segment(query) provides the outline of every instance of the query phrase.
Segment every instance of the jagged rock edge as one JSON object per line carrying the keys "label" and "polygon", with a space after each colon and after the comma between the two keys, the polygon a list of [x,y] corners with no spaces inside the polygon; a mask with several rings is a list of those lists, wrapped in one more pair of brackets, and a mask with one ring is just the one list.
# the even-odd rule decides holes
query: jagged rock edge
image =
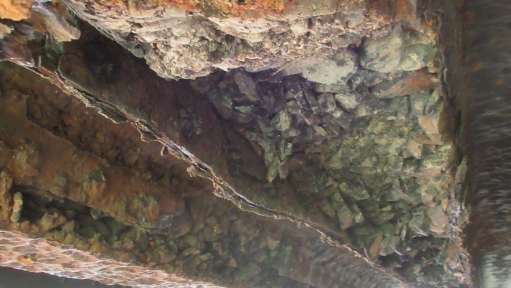
{"label": "jagged rock edge", "polygon": [[292,222],[299,226],[307,227],[318,233],[319,239],[334,247],[342,248],[352,253],[354,257],[361,259],[372,267],[382,272],[391,279],[396,281],[404,287],[412,287],[407,284],[394,273],[382,267],[370,260],[368,256],[357,252],[355,248],[347,244],[342,244],[342,238],[334,231],[324,231],[315,224],[304,219],[290,214],[272,210],[261,206],[251,201],[239,193],[232,187],[215,174],[209,166],[201,161],[197,158],[185,148],[178,145],[162,133],[151,127],[136,117],[131,117],[122,112],[114,105],[96,98],[95,96],[85,91],[72,82],[66,79],[60,75],[59,71],[51,72],[39,64],[34,67],[26,68],[46,79],[69,95],[76,97],[88,107],[94,108],[105,117],[116,123],[124,122],[128,122],[140,132],[142,140],[147,141],[156,141],[162,144],[167,151],[173,156],[185,161],[191,165],[187,170],[192,176],[198,176],[211,181],[215,189],[213,192],[215,196],[231,201],[235,205],[241,210],[261,216],[282,220],[287,220]]}

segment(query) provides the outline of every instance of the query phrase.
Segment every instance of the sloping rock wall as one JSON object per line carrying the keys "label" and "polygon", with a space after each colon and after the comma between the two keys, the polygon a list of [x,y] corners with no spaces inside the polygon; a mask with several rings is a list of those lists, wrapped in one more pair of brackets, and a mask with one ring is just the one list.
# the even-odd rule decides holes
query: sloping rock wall
{"label": "sloping rock wall", "polygon": [[[187,2],[165,4],[68,1],[73,11],[136,55],[145,59],[153,70],[165,78],[191,78],[208,75],[195,81],[167,82],[158,77],[139,59],[135,59],[86,25],[75,22],[83,35],[79,41],[64,44],[59,41],[77,38],[76,28],[69,26],[55,6],[39,3],[50,16],[29,25],[12,24],[3,40],[4,58],[29,67],[117,123],[128,122],[142,134],[142,139],[163,148],[160,156],[141,156],[137,131],[79,120],[89,118],[80,109],[65,111],[56,103],[46,106],[21,94],[5,93],[6,107],[17,108],[4,115],[5,122],[28,113],[30,120],[47,130],[49,148],[18,131],[31,131],[33,125],[11,129],[7,153],[20,153],[25,162],[10,160],[3,164],[16,175],[18,183],[91,208],[85,208],[78,227],[67,217],[57,217],[49,231],[33,229],[61,241],[76,232],[87,239],[104,237],[107,244],[130,251],[139,263],[169,265],[170,272],[184,265],[186,278],[238,285],[245,281],[263,286],[275,283],[329,287],[340,277],[338,285],[358,287],[362,285],[403,285],[392,273],[400,274],[409,284],[427,287],[460,286],[467,282],[467,263],[462,254],[454,211],[460,207],[455,192],[454,174],[460,162],[453,141],[454,124],[452,110],[440,81],[442,77],[433,26],[417,14],[423,4],[397,0],[394,10],[385,6],[387,2],[346,1],[334,7],[327,0],[310,9],[308,1],[268,7],[261,2],[236,3],[223,13],[226,3],[205,1],[182,12]],[[271,220],[246,215],[258,229],[239,230],[233,215],[196,216],[211,213],[203,203],[214,203],[212,194],[204,195],[206,189],[230,201],[243,210],[271,218],[288,220],[312,229],[291,237],[296,229],[292,224],[279,234],[285,245],[275,252],[268,236]],[[99,211],[129,226],[138,226],[128,235],[104,235],[91,225],[104,226],[88,219],[103,215]],[[93,164],[94,168],[65,164],[37,180],[39,170],[49,170],[37,161],[63,150],[67,159]],[[201,243],[215,242],[218,237],[239,239],[231,254],[201,252],[217,249]],[[162,254],[147,250],[148,233],[162,233],[168,244]],[[53,24],[56,29],[29,30],[40,22]],[[232,212],[227,204],[210,205],[208,209]],[[20,191],[13,205],[19,213],[24,191]],[[245,17],[258,7],[265,18]],[[346,272],[351,262],[361,274]],[[16,224],[24,215],[7,215]],[[124,136],[112,137],[114,130],[126,131]],[[18,78],[7,78],[17,85],[26,85]],[[311,259],[296,267],[296,259]],[[203,197],[201,204],[186,198]],[[168,168],[163,159],[178,163]],[[72,143],[53,141],[62,136]],[[324,263],[337,262],[327,270]],[[195,175],[209,181],[189,179]],[[318,242],[321,235],[329,244]],[[131,246],[123,241],[141,242]],[[162,264],[152,257],[165,259]]]}

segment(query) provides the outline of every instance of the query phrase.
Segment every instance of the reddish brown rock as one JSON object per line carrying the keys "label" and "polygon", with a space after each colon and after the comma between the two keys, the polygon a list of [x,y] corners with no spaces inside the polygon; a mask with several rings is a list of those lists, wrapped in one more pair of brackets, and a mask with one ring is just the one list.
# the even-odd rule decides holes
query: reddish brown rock
{"label": "reddish brown rock", "polygon": [[409,95],[419,91],[435,89],[438,85],[438,80],[435,74],[428,74],[422,70],[414,73],[405,73],[401,75],[397,76],[393,79],[383,82],[372,87],[371,91],[379,98],[391,98]]}

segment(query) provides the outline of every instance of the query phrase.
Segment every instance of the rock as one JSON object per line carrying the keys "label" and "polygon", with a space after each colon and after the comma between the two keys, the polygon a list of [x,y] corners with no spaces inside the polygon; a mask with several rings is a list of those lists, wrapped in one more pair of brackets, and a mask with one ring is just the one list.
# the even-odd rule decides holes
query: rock
{"label": "rock", "polygon": [[420,93],[415,93],[408,96],[410,103],[410,110],[413,115],[417,117],[421,116],[425,113],[425,109],[426,105],[431,97],[429,93],[422,93],[418,92]]}
{"label": "rock", "polygon": [[339,192],[335,192],[330,196],[332,205],[335,210],[339,210],[344,206],[346,205],[344,201],[344,200]]}
{"label": "rock", "polygon": [[192,222],[188,214],[185,214],[181,216],[173,216],[172,218],[171,225],[161,230],[163,233],[167,234],[170,239],[175,239],[180,237],[188,233],[192,228]]}
{"label": "rock", "polygon": [[94,221],[92,227],[100,234],[105,237],[107,237],[112,236],[112,232],[110,230],[102,221],[96,221],[98,220]]}
{"label": "rock", "polygon": [[187,243],[192,247],[198,248],[199,241],[198,240],[196,236],[191,234],[188,234],[184,236]]}
{"label": "rock", "polygon": [[[320,109],[319,109],[320,107],[318,101],[315,96],[311,89],[305,88],[303,89],[303,93],[313,113],[318,113]],[[305,84],[301,84],[305,87],[307,85]],[[308,83],[310,82],[305,82]]]}
{"label": "rock", "polygon": [[90,214],[91,216],[94,220],[98,220],[102,218],[108,216],[105,213],[99,210],[95,209],[91,209]]}
{"label": "rock", "polygon": [[[12,195],[10,191],[13,181],[12,175],[5,169],[1,169],[0,172],[0,219],[9,219],[12,206]],[[2,148],[1,145],[4,143],[0,141],[0,149]]]}
{"label": "rock", "polygon": [[324,62],[326,60],[322,57],[316,56],[317,57],[313,57],[302,59],[298,59],[294,61],[283,66],[283,68],[280,73],[284,76],[299,74],[305,71],[309,68],[320,64]]}
{"label": "rock", "polygon": [[250,122],[254,119],[253,114],[253,107],[251,106],[236,106],[233,111],[231,119],[235,122],[239,123],[246,124]]}
{"label": "rock", "polygon": [[282,110],[274,117],[276,118],[272,119],[272,123],[276,129],[283,132],[289,130],[291,126],[292,120],[291,116],[284,110]]}
{"label": "rock", "polygon": [[431,222],[430,229],[433,234],[437,237],[448,237],[448,233],[447,229],[448,223],[448,218],[441,205],[437,205],[432,207],[428,207],[427,212],[429,218],[430,218]]}
{"label": "rock", "polygon": [[363,97],[364,96],[359,93],[351,91],[347,91],[349,92],[335,94],[335,98],[338,103],[344,108],[349,111],[351,111],[354,109],[362,102]]}
{"label": "rock", "polygon": [[401,60],[399,64],[399,68],[405,71],[414,71],[426,66],[432,59],[435,53],[435,49],[433,40],[428,37],[424,34],[416,31],[412,31],[405,33],[404,42],[404,48]]}
{"label": "rock", "polygon": [[358,236],[368,236],[376,233],[378,231],[372,225],[368,224],[364,224],[364,225],[359,226],[354,229],[354,234]]}
{"label": "rock", "polygon": [[379,251],[379,255],[383,256],[387,256],[393,254],[396,250],[397,245],[400,243],[400,238],[397,236],[391,235],[388,235],[384,236],[380,244]]}
{"label": "rock", "polygon": [[0,60],[8,60],[16,63],[20,65],[24,66],[33,67],[34,63],[31,52],[27,45],[26,40],[18,38],[12,34],[7,34],[4,38],[0,40]]}
{"label": "rock", "polygon": [[10,34],[12,30],[11,29],[11,28],[4,24],[0,23],[0,40],[4,38],[6,35]]}
{"label": "rock", "polygon": [[353,51],[349,49],[342,49],[333,55],[331,59],[327,59],[315,65],[310,66],[302,71],[303,76],[310,81],[328,85],[342,85],[357,71],[357,54]]}
{"label": "rock", "polygon": [[352,118],[352,117],[343,111],[337,110],[332,114],[333,117],[337,119],[340,126],[341,127],[346,130],[349,130],[351,126]]}
{"label": "rock", "polygon": [[13,196],[12,212],[10,218],[11,221],[13,222],[17,222],[20,220],[21,214],[23,207],[23,196],[21,192],[15,192]]}
{"label": "rock", "polygon": [[423,144],[419,143],[416,141],[412,139],[408,139],[407,143],[405,147],[403,147],[403,157],[407,158],[409,157],[413,157],[417,159],[421,159],[422,153]]}
{"label": "rock", "polygon": [[32,16],[30,19],[30,21],[38,31],[45,31],[50,33],[57,41],[61,42],[74,40],[79,38],[81,33],[78,29],[70,25],[63,16],[56,11],[52,3],[47,3],[36,1],[32,6]]}
{"label": "rock", "polygon": [[31,14],[30,9],[34,0],[0,0],[0,18],[5,19],[10,19],[16,21],[18,21],[29,18]]}
{"label": "rock", "polygon": [[431,135],[440,135],[442,130],[441,125],[441,119],[443,111],[444,105],[443,107],[443,103],[439,103],[439,105],[433,106],[427,114],[418,117],[418,121],[420,126],[424,131],[426,134]]}
{"label": "rock", "polygon": [[401,59],[403,41],[402,30],[398,24],[387,35],[381,36],[375,36],[365,39],[362,45],[362,51],[360,57],[360,63],[362,67],[371,70],[385,73],[397,70]]}
{"label": "rock", "polygon": [[94,237],[96,233],[95,229],[89,226],[85,227],[82,227],[78,229],[78,233],[83,237],[87,239],[89,239],[94,238]]}
{"label": "rock", "polygon": [[261,268],[257,265],[253,263],[246,263],[239,267],[233,275],[233,279],[237,281],[245,281],[255,276],[260,273],[261,273]]}
{"label": "rock", "polygon": [[429,225],[426,221],[424,210],[416,209],[412,212],[412,217],[408,224],[408,230],[410,230],[416,236],[428,236],[429,234]]}
{"label": "rock", "polygon": [[337,209],[337,216],[339,223],[340,227],[344,230],[352,226],[354,222],[354,214],[349,208],[347,205],[343,205],[338,211]]}
{"label": "rock", "polygon": [[381,233],[377,233],[377,234],[373,241],[369,247],[368,252],[370,258],[373,259],[377,258],[378,255],[381,249],[381,243],[383,239],[383,234]]}
{"label": "rock", "polygon": [[389,79],[379,84],[372,87],[371,92],[375,95],[380,98],[390,98],[404,96],[412,94],[421,91],[428,90],[432,90],[438,86],[438,80],[435,75],[426,73],[422,71],[419,71],[415,73],[404,73],[394,78]]}
{"label": "rock", "polygon": [[314,91],[318,93],[337,93],[341,92],[346,89],[346,85],[329,85],[318,83],[316,83],[314,87]]}
{"label": "rock", "polygon": [[257,84],[247,72],[243,69],[237,69],[233,71],[233,78],[238,87],[239,91],[244,97],[252,102],[256,102],[261,100],[261,98],[258,94],[257,89]]}
{"label": "rock", "polygon": [[417,21],[417,0],[397,0],[395,4],[395,14],[394,18],[397,20],[402,21],[408,21],[413,23],[413,22]]}
{"label": "rock", "polygon": [[208,97],[221,116],[225,119],[230,119],[232,115],[233,111],[233,103],[231,98],[225,93],[218,88],[216,88],[209,93],[208,92]]}
{"label": "rock", "polygon": [[112,235],[118,236],[128,227],[110,217],[106,217],[101,220],[108,228],[111,231]]}
{"label": "rock", "polygon": [[351,185],[346,183],[345,183],[338,184],[342,194],[351,199],[355,201],[359,201],[364,200],[369,198],[370,196],[367,190],[363,184],[355,184]]}
{"label": "rock", "polygon": [[348,205],[350,209],[353,213],[354,214],[353,219],[355,223],[359,224],[363,222],[364,222],[365,218],[360,209],[356,204],[351,204],[353,205]]}
{"label": "rock", "polygon": [[403,191],[400,184],[398,179],[397,179],[392,182],[392,186],[390,187],[388,192],[384,196],[385,201],[394,202],[398,201],[402,199],[406,199],[408,198],[406,194]]}
{"label": "rock", "polygon": [[334,96],[330,93],[322,93],[318,98],[318,102],[320,106],[322,112],[327,113],[331,113],[337,109]]}

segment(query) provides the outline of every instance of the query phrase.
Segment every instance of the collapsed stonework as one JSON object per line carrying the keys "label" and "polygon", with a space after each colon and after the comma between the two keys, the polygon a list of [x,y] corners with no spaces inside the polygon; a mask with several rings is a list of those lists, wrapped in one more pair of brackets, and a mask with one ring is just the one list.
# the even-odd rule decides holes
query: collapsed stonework
{"label": "collapsed stonework", "polygon": [[[1,228],[48,240],[62,254],[69,246],[93,257],[108,257],[120,271],[157,271],[151,279],[119,273],[106,278],[100,271],[83,276],[74,265],[59,259],[53,267],[41,259],[41,268],[74,277],[88,277],[108,283],[145,287],[201,286],[250,287],[471,287],[470,267],[461,236],[461,227],[467,220],[467,213],[461,200],[466,166],[460,146],[459,94],[443,81],[454,74],[441,69],[458,54],[445,55],[447,48],[440,43],[445,27],[432,11],[455,11],[456,7],[438,7],[426,1],[234,1],[105,2],[71,0],[63,2],[33,2],[22,16],[6,13],[0,24],[0,57],[27,68],[4,62],[0,65],[2,95],[0,101]],[[36,270],[39,254],[25,247],[16,251],[6,246],[1,265]],[[6,243],[16,243],[16,232],[5,232]]]}

